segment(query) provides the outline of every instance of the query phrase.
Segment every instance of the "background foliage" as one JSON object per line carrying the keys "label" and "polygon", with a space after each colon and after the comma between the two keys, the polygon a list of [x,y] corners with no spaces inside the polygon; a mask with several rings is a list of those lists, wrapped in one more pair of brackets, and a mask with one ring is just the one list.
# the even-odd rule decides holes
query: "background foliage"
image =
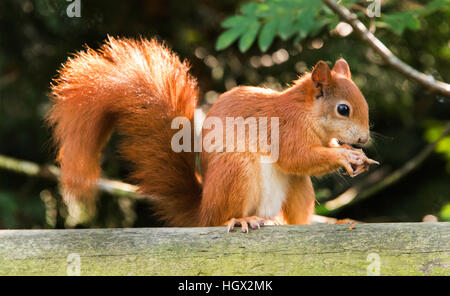
{"label": "background foliage", "polygon": [[[220,93],[237,85],[264,85],[280,90],[321,59],[332,63],[341,56],[349,62],[355,83],[360,87],[369,103],[374,143],[367,151],[370,156],[394,171],[419,152],[428,142],[436,140],[442,131],[443,122],[450,120],[450,103],[448,99],[432,93],[389,68],[353,33],[345,37],[336,28],[339,19],[318,0],[274,0],[265,2],[196,0],[82,1],[81,18],[70,18],[65,14],[69,2],[52,0],[20,1],[2,0],[0,7],[0,154],[44,164],[53,162],[54,156],[49,144],[50,134],[41,120],[49,107],[47,95],[51,79],[69,54],[81,49],[86,44],[96,49],[108,35],[135,37],[140,35],[164,40],[182,57],[192,62],[192,72],[199,80],[202,102],[211,105]],[[98,201],[97,216],[83,222],[70,220],[68,210],[61,201],[57,184],[41,178],[32,178],[0,169],[0,228],[97,227],[146,226],[154,225],[148,205],[125,198],[102,194]],[[342,1],[356,13],[394,53],[411,66],[446,82],[450,73],[450,12],[448,1],[382,1],[381,16],[371,20],[363,12],[370,1]],[[339,218],[348,217],[368,222],[421,221],[426,214],[433,214],[441,220],[450,220],[450,136],[436,146],[436,151],[421,166],[398,182],[363,201],[334,214]],[[320,204],[338,195],[354,183],[366,178],[367,174],[354,179],[334,174],[314,181]],[[103,168],[105,176],[125,180],[128,173],[126,163],[120,161],[114,151],[116,135],[105,151]],[[317,210],[327,214],[320,205]]]}

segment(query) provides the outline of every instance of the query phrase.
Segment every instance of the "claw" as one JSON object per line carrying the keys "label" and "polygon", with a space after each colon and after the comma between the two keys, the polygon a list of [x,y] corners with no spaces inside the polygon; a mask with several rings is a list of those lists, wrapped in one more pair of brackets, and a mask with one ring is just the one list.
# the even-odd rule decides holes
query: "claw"
{"label": "claw", "polygon": [[251,228],[254,229],[260,228],[260,226],[259,222],[255,221],[254,219],[250,219],[249,222]]}
{"label": "claw", "polygon": [[244,220],[240,222],[241,224],[242,232],[247,233],[249,232],[248,228],[248,224],[247,221]]}
{"label": "claw", "polygon": [[249,217],[237,218],[232,218],[224,224],[227,226],[227,231],[230,232],[234,229],[234,226],[241,226],[242,232],[247,233],[249,232],[249,224],[251,229],[258,229],[262,226],[264,226],[264,223],[266,219],[255,216],[254,216]]}
{"label": "claw", "polygon": [[379,162],[369,158],[367,158],[366,163],[370,164],[374,164],[379,165],[380,163]]}
{"label": "claw", "polygon": [[234,228],[234,223],[231,223],[227,224],[227,232],[231,232]]}

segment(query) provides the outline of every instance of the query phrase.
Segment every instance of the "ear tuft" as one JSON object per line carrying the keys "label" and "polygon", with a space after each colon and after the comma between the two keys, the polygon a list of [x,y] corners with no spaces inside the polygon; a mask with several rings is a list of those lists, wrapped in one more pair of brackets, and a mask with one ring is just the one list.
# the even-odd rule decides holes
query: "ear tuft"
{"label": "ear tuft", "polygon": [[351,79],[351,74],[349,66],[347,62],[342,58],[340,58],[335,64],[332,70],[336,73],[343,75],[348,78]]}
{"label": "ear tuft", "polygon": [[313,70],[311,75],[312,81],[316,84],[323,84],[325,85],[329,83],[331,79],[331,72],[329,66],[323,61],[319,61],[315,66]]}

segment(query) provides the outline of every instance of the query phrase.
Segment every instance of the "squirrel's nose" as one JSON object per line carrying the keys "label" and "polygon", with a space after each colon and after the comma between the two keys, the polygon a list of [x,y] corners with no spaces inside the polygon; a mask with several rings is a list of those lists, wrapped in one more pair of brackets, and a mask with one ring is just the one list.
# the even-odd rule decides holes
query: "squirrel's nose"
{"label": "squirrel's nose", "polygon": [[366,136],[359,137],[358,140],[358,144],[366,144],[369,140],[369,136],[365,135]]}

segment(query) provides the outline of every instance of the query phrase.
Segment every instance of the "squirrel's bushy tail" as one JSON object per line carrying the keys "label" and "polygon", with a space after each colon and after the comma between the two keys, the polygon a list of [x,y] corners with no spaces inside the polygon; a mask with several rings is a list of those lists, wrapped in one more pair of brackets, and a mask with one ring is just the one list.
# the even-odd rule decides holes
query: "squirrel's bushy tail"
{"label": "squirrel's bushy tail", "polygon": [[134,166],[131,178],[136,181],[142,194],[149,195],[154,202],[157,214],[170,225],[187,226],[196,224],[195,218],[201,196],[201,187],[195,175],[195,153],[175,153],[171,147],[171,139],[176,130],[171,130],[171,120],[178,116],[188,117],[192,121],[198,95],[197,82],[188,74],[189,66],[163,45],[154,40],[117,39],[109,37],[107,41],[97,52],[88,48],[68,60],[63,66],[52,87],[52,95],[53,105],[47,116],[47,121],[53,128],[55,142],[58,149],[58,161],[61,167],[61,175],[65,198],[91,198],[95,193],[95,184],[100,174],[100,160],[102,150],[115,128],[124,137],[120,147],[121,155],[127,160],[132,162]]}

